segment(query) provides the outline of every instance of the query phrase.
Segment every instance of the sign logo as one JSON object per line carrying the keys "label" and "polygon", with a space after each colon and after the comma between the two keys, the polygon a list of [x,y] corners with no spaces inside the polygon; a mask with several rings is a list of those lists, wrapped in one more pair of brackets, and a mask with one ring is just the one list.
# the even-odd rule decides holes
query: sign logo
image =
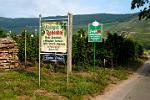
{"label": "sign logo", "polygon": [[67,22],[62,21],[60,22],[42,22],[42,27],[41,42],[41,51],[44,52],[59,52],[66,53],[67,51],[67,35],[66,26]]}
{"label": "sign logo", "polygon": [[89,23],[88,30],[88,42],[102,42],[103,32],[103,25],[95,21],[96,22],[94,22],[90,24]]}

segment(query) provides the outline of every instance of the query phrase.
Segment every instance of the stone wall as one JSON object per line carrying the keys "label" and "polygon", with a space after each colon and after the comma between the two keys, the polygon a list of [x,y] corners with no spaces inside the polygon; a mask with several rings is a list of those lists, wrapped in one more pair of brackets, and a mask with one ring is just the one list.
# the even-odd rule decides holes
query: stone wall
{"label": "stone wall", "polygon": [[13,40],[11,38],[7,37],[8,38],[0,38],[0,69],[10,69],[14,68],[19,67],[19,60],[17,54],[18,54],[17,43]]}

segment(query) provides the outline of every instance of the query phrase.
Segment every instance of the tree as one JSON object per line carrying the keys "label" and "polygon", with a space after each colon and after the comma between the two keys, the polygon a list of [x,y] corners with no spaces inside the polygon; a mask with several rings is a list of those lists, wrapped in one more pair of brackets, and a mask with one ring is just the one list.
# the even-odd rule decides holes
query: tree
{"label": "tree", "polygon": [[87,58],[87,51],[86,53],[87,49],[87,37],[85,35],[86,31],[82,28],[76,33],[78,34],[74,34],[73,37],[73,63],[77,65],[82,65],[82,66],[87,64],[88,63]]}
{"label": "tree", "polygon": [[112,33],[108,33],[108,39],[106,41],[107,48],[108,52],[111,51],[111,53],[109,53],[113,56],[112,60],[113,58],[113,62],[116,66],[120,61],[120,57],[119,59],[121,53],[123,52],[121,52],[122,46],[124,39],[122,36],[117,35],[117,33],[111,34]]}
{"label": "tree", "polygon": [[142,19],[150,19],[150,1],[148,0],[132,0],[131,7],[131,9],[139,8],[143,7],[145,8],[141,9],[141,11],[139,15],[139,19],[141,20]]}
{"label": "tree", "polygon": [[1,29],[0,30],[0,38],[6,37],[7,36],[5,32]]}
{"label": "tree", "polygon": [[[39,51],[38,47],[39,49],[38,45],[39,39],[38,41],[38,36],[35,35],[34,37],[31,37],[31,33],[27,32],[26,35],[26,46],[27,60],[34,63],[34,62],[38,61],[38,49]],[[23,31],[20,36],[17,37],[16,35],[12,35],[12,38],[15,39],[15,40],[17,43],[19,51],[18,56],[21,62],[23,62],[25,59],[25,32]]]}
{"label": "tree", "polygon": [[131,38],[123,37],[123,35],[121,35],[121,36],[115,33],[113,34],[108,33],[108,37],[105,44],[107,48],[108,56],[108,57],[113,59],[113,64],[116,65],[122,65],[127,63],[128,61],[136,59],[142,55],[143,53],[143,49],[142,45],[135,41]]}

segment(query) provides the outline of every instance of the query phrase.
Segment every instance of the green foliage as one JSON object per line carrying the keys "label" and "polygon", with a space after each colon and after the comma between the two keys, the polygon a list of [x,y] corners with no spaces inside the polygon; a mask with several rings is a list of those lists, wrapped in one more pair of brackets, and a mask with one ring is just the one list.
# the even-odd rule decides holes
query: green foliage
{"label": "green foliage", "polygon": [[96,83],[97,83],[103,86],[106,86],[108,82],[109,76],[109,70],[105,70],[104,68],[101,68],[95,72],[97,73],[95,79],[96,77]]}
{"label": "green foliage", "polygon": [[[118,35],[117,33],[111,34],[112,33],[108,33],[106,41],[104,41],[101,43],[96,43],[96,65],[99,66],[103,66],[104,64],[103,62],[105,58],[106,60],[106,66],[109,67],[114,65],[115,66],[122,65],[127,63],[132,59],[136,59],[142,55],[143,53],[143,49],[142,45],[130,38],[126,37],[122,35]],[[79,70],[88,69],[89,66],[93,66],[93,47],[92,43],[88,43],[88,39],[86,35],[85,36],[86,32],[85,30],[81,28],[78,32],[77,34],[74,34],[73,39],[73,64],[75,64],[77,66],[76,70]]]}
{"label": "green foliage", "polygon": [[[101,43],[96,43],[96,66],[100,66],[103,67],[104,65],[104,59],[106,59],[106,67],[122,65],[125,64],[132,59],[136,59],[142,55],[143,53],[143,49],[142,45],[135,41],[130,38],[126,38],[122,36],[120,36],[115,33],[114,34],[108,33],[106,41],[104,41]],[[77,34],[74,34],[73,37],[73,63],[76,67],[73,68],[76,70],[87,70],[92,69],[89,67],[93,66],[93,55],[94,57],[93,50],[93,43],[90,43],[89,44],[86,30],[82,28],[81,27]],[[38,61],[38,45],[39,39],[38,41],[38,36],[31,37],[31,33],[26,32],[26,42],[27,60],[33,63],[37,63],[35,62]],[[15,39],[18,45],[19,50],[19,54],[18,54],[20,61],[24,61],[25,57],[25,34],[23,31],[22,34],[20,36],[16,36],[15,32],[11,34],[12,38]],[[47,68],[53,70],[53,68],[54,67],[50,66]]]}
{"label": "green foliage", "polygon": [[140,43],[136,43],[136,53],[137,57],[141,57],[142,56],[144,52],[144,48],[143,47]]}
{"label": "green foliage", "polygon": [[123,43],[123,39],[124,40],[122,36],[118,36],[115,32],[115,34],[112,34],[108,33],[108,39],[106,40],[107,50],[107,51],[111,51],[112,53],[112,57],[114,65],[117,65],[118,63],[119,57],[121,53],[119,52],[121,52],[121,48],[123,47],[121,47]]}
{"label": "green foliage", "polygon": [[73,63],[77,65],[82,66],[86,68],[87,65],[88,67],[89,61],[87,57],[91,54],[89,53],[87,53],[89,48],[87,49],[88,44],[87,43],[87,37],[85,35],[85,30],[81,29],[78,31],[78,34],[74,34],[73,37]]}
{"label": "green foliage", "polygon": [[[34,37],[31,37],[31,33],[28,33],[27,31],[26,36],[26,54],[27,52],[26,57],[27,55],[27,60],[33,63],[35,63],[38,59],[38,51],[39,45],[38,47],[39,41],[38,40],[38,36],[35,35]],[[23,31],[20,36],[16,36],[16,34],[14,33],[11,34],[11,37],[15,40],[16,40],[19,50],[18,56],[19,56],[20,61],[24,61],[25,59],[25,32]]]}
{"label": "green foliage", "polygon": [[44,65],[47,65],[43,67],[47,68],[50,72],[54,72],[55,71],[55,67],[50,63]]}
{"label": "green foliage", "polygon": [[108,24],[104,24],[104,28],[106,31],[110,31],[112,33],[116,33],[120,32],[121,33],[123,31],[128,33],[128,37],[131,37],[140,42],[145,47],[143,48],[150,49],[150,44],[149,46],[150,42],[150,38],[149,40],[150,36],[150,30],[149,25],[150,27],[150,21],[142,20],[139,21],[136,17],[133,18],[124,22],[113,22]]}
{"label": "green foliage", "polygon": [[7,36],[5,32],[1,29],[0,30],[0,38],[3,38]]}
{"label": "green foliage", "polygon": [[143,47],[138,43],[130,38],[126,38],[121,36],[119,36],[116,34],[110,34],[109,32],[108,36],[108,40],[107,38],[106,43],[108,49],[107,50],[112,52],[113,58],[112,57],[113,61],[113,62],[117,67],[117,65],[121,65],[126,63],[132,59],[135,59],[139,57],[143,54]]}
{"label": "green foliage", "polygon": [[113,76],[120,80],[126,80],[128,78],[128,74],[126,70],[125,69],[125,68],[119,66],[119,67],[112,70],[112,76]]}
{"label": "green foliage", "polygon": [[119,62],[117,63],[123,63],[123,64],[128,62],[130,58],[131,59],[137,58],[136,57],[136,51],[135,46],[136,48],[135,44],[136,45],[134,41],[130,39],[128,39],[128,38],[124,40],[122,46],[121,44],[120,52],[118,58]]}
{"label": "green foliage", "polygon": [[14,32],[10,34],[11,38],[15,40],[17,40],[17,37],[16,32],[15,34]]}
{"label": "green foliage", "polygon": [[138,41],[143,45],[145,49],[150,49],[150,44],[149,46],[150,42],[150,33],[138,33],[140,34],[136,34],[135,37],[136,40],[140,40]]}
{"label": "green foliage", "polygon": [[[53,94],[57,96],[61,96],[65,98],[70,100],[71,99],[80,100],[85,95],[99,93],[97,94],[102,93],[105,87],[108,83],[110,79],[110,74],[111,74],[116,78],[120,80],[120,76],[123,80],[122,76],[126,76],[127,75],[126,71],[125,74],[121,69],[115,69],[115,71],[111,70],[112,69],[97,68],[96,72],[82,72],[84,73],[79,72],[73,73],[69,75],[69,82],[67,87],[67,78],[65,73],[53,73],[48,70],[50,69],[42,68],[41,69],[42,73],[41,78],[41,86],[39,89],[38,82],[38,68],[36,67],[33,68],[26,70],[18,70],[4,71],[0,71],[0,82],[1,80],[0,87],[0,99],[11,99],[11,98],[15,99],[20,96],[24,98],[24,97],[28,97],[31,99],[35,99],[40,100],[41,98],[45,100],[46,99],[52,98],[52,100],[53,100]],[[42,91],[44,92],[39,92]]]}
{"label": "green foliage", "polygon": [[131,10],[132,9],[143,7],[143,8],[140,13],[139,15],[139,19],[149,19],[150,17],[150,1],[148,0],[132,0],[131,6]]}

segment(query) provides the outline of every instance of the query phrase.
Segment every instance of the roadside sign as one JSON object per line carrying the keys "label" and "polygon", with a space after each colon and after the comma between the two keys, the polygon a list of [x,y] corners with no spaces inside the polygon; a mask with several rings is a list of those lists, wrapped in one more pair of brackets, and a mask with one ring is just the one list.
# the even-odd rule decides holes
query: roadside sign
{"label": "roadside sign", "polygon": [[66,53],[67,51],[67,28],[66,26],[67,22],[63,21],[50,21],[48,22],[42,22],[42,27],[41,42],[41,51],[44,52],[61,52]]}
{"label": "roadside sign", "polygon": [[95,70],[95,64],[96,60],[95,62],[96,58],[96,52],[95,54],[96,49],[95,51],[96,46],[96,42],[102,42],[103,40],[103,24],[98,23],[100,22],[95,21],[95,22],[89,24],[88,27],[88,42],[93,42],[94,48],[93,47],[94,59],[94,69],[92,70]]}
{"label": "roadside sign", "polygon": [[101,23],[95,21],[95,22],[89,24],[88,27],[88,42],[102,42],[103,34],[103,24],[99,24]]}
{"label": "roadside sign", "polygon": [[[56,62],[57,61],[65,61],[65,56],[63,54],[67,53],[67,87],[68,89],[69,75],[69,74],[72,70],[72,34],[73,26],[72,28],[73,19],[73,15],[70,13],[67,14],[69,15],[65,18],[47,19],[44,18],[43,20],[41,14],[39,16],[39,86],[40,88],[41,78],[41,54],[45,54],[54,53],[56,54],[53,56],[48,56],[46,55],[44,59],[47,60]],[[58,53],[61,53],[59,56]]]}

